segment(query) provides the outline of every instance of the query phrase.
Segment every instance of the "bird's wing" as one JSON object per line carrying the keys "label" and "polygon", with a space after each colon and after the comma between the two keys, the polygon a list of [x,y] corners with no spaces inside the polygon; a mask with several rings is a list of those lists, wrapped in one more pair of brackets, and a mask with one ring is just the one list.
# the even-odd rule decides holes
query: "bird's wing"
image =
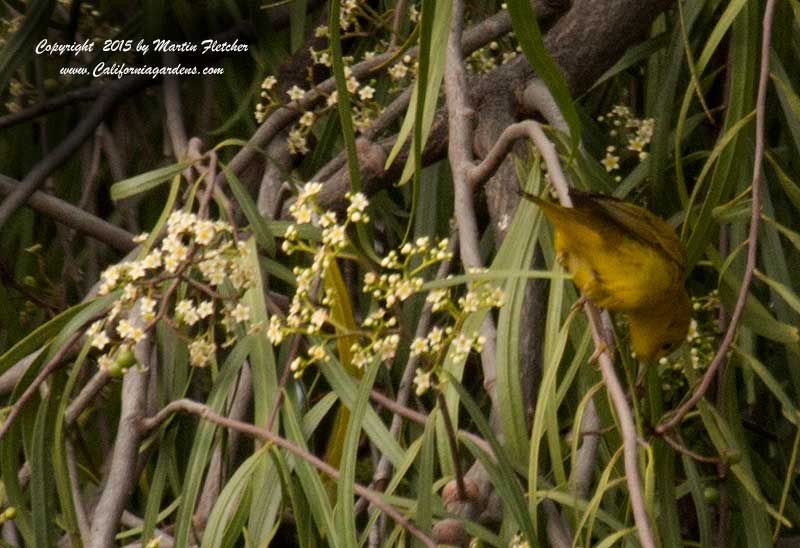
{"label": "bird's wing", "polygon": [[686,268],[687,260],[684,248],[672,227],[664,221],[644,208],[628,203],[606,195],[571,191],[570,193],[576,207],[589,207],[593,204],[609,219],[618,226],[627,234],[648,245],[656,248],[676,263],[682,271]]}

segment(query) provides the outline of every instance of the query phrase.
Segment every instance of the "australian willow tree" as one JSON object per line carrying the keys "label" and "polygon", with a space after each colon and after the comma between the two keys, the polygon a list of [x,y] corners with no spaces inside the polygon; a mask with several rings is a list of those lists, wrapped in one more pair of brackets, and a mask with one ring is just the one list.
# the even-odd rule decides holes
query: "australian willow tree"
{"label": "australian willow tree", "polygon": [[[796,9],[772,1],[666,0],[333,1],[107,4],[34,0],[5,4],[0,35],[0,393],[5,400],[0,433],[1,535],[11,546],[395,546],[409,543],[490,546],[769,546],[790,541],[800,517],[800,497],[794,481],[800,439],[798,297],[800,105]],[[646,367],[631,352],[624,314],[609,315],[581,297],[556,259],[551,228],[520,189],[571,206],[570,187],[609,195],[647,208],[672,224],[685,247],[693,317],[684,347]]]}

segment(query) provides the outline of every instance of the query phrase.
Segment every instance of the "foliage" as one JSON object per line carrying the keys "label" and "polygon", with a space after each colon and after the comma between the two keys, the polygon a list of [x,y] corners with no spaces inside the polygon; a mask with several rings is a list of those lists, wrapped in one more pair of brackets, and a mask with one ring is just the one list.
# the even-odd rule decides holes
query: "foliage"
{"label": "foliage", "polygon": [[[98,3],[7,2],[0,75],[9,79],[0,120],[0,173],[22,180],[92,108],[73,101],[15,123],[11,117],[76,90],[106,85],[108,80],[58,74],[61,67],[91,65],[90,56],[45,57],[27,53],[34,34],[74,43],[80,38],[200,40],[233,30],[250,40],[248,53],[204,58],[225,74],[181,81],[177,108],[160,78],[124,101],[40,188],[137,237],[129,249],[111,248],[91,229],[79,229],[40,209],[19,209],[0,232],[0,387],[9,428],[0,441],[0,521],[13,523],[20,545],[88,545],[91,527],[112,516],[92,514],[116,481],[130,489],[110,526],[118,544],[229,546],[405,545],[415,541],[408,526],[384,515],[389,507],[438,541],[454,521],[477,546],[535,546],[554,541],[547,528],[560,518],[576,546],[637,546],[617,419],[595,366],[586,319],[571,308],[579,295],[555,261],[551,231],[534,204],[523,201],[507,215],[477,206],[486,269],[463,271],[449,219],[456,216],[448,158],[427,152],[439,145],[451,2],[343,1],[256,5],[246,2]],[[778,3],[771,49],[757,265],[733,347],[710,392],[667,438],[654,432],[693,391],[718,349],[745,272],[755,137],[754,116],[763,2],[706,0],[676,4],[656,18],[645,41],[627,50],[594,84],[572,98],[550,59],[537,59],[560,106],[568,115],[568,134],[547,128],[574,185],[637,203],[670,220],[688,250],[693,319],[684,348],[647,368],[630,355],[623,315],[615,318],[617,372],[623,377],[641,441],[638,454],[646,508],[661,546],[768,546],[796,536],[800,520],[800,490],[795,477],[800,439],[800,117],[799,4]],[[465,55],[472,83],[539,54],[552,20],[539,33],[485,35]],[[552,175],[533,146],[510,162],[518,185],[533,193],[549,192]],[[470,470],[455,497],[455,481],[476,461],[504,507],[491,508]],[[500,2],[468,2],[468,26],[480,24],[501,9]],[[156,413],[185,398],[203,404],[204,413]],[[598,443],[585,486],[575,474],[592,443]],[[496,377],[487,381],[481,353],[494,348]],[[174,116],[206,146],[179,139]],[[143,64],[143,59],[117,52],[99,58]],[[515,1],[515,29],[531,16]],[[488,317],[498,326],[492,341],[480,329]],[[292,452],[265,437],[265,430],[292,444]],[[458,500],[485,505],[456,514]],[[364,505],[361,485],[378,493]],[[125,458],[115,450],[127,443],[136,449]],[[536,322],[526,298],[539,299]],[[523,344],[540,350],[532,359]]]}

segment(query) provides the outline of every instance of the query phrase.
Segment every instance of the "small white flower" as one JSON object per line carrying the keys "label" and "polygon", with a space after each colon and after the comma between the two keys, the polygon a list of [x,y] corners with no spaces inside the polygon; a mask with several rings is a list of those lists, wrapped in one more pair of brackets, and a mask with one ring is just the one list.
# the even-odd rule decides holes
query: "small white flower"
{"label": "small white flower", "polygon": [[605,167],[608,173],[614,170],[619,169],[619,157],[608,152],[605,157],[600,163]]}
{"label": "small white flower", "polygon": [[293,128],[289,133],[287,141],[287,145],[288,149],[291,154],[305,154],[309,152],[306,139],[302,132],[299,128]]}
{"label": "small white flower", "polygon": [[338,93],[335,89],[328,97],[326,100],[326,105],[330,107],[336,105],[338,100]]}
{"label": "small white flower", "polygon": [[273,345],[281,344],[280,343],[283,339],[282,323],[279,317],[275,316],[271,316],[269,326],[267,332],[267,337]]}
{"label": "small white flower", "polygon": [[310,323],[318,329],[321,328],[324,323],[328,318],[328,312],[324,309],[320,308],[315,310],[311,316]]}
{"label": "small white flower", "polygon": [[315,120],[315,114],[311,111],[306,111],[301,117],[299,121],[299,125],[305,127],[311,127]]}
{"label": "small white flower", "polygon": [[155,312],[156,300],[148,297],[142,297],[139,301],[140,312],[140,316],[144,322],[151,322],[155,317]]}
{"label": "small white flower", "polygon": [[238,303],[234,309],[230,313],[230,315],[236,322],[241,323],[247,321],[250,317],[250,309],[248,306],[241,303]]}
{"label": "small white flower", "polygon": [[205,300],[200,303],[197,308],[197,313],[200,318],[204,319],[214,313],[214,306],[212,301]]}
{"label": "small white flower", "polygon": [[327,356],[326,351],[324,346],[320,344],[311,347],[308,351],[308,355],[311,360],[316,362],[320,362],[325,361]]}
{"label": "small white flower", "polygon": [[272,75],[270,75],[263,79],[261,86],[261,89],[266,90],[270,90],[274,87],[277,82],[277,78]]}
{"label": "small white flower", "polygon": [[152,269],[160,267],[162,263],[160,250],[152,250],[141,262],[144,267],[148,269]]}
{"label": "small white flower", "polygon": [[132,280],[136,280],[141,278],[146,275],[146,266],[143,261],[136,261],[129,264],[128,274]]}
{"label": "small white flower", "polygon": [[374,98],[375,89],[370,86],[365,86],[359,90],[359,96],[362,101],[365,101]]}
{"label": "small white flower", "polygon": [[215,230],[214,223],[207,221],[202,221],[197,223],[194,229],[195,237],[196,242],[201,245],[208,245],[213,239],[215,235]]}
{"label": "small white flower", "polygon": [[411,356],[419,355],[428,351],[428,343],[427,339],[423,338],[415,338],[412,342],[410,346],[410,350]]}
{"label": "small white flower", "polygon": [[431,384],[431,374],[429,371],[425,371],[421,368],[418,368],[415,373],[414,384],[416,387],[415,392],[417,396],[421,396],[430,388]]}
{"label": "small white flower", "polygon": [[303,98],[305,94],[305,91],[297,85],[295,85],[286,92],[289,97],[292,101],[297,101]]}
{"label": "small white flower", "polygon": [[104,354],[97,358],[99,368],[103,371],[108,371],[116,365],[116,361],[107,354]]}
{"label": "small white flower", "polygon": [[134,300],[137,296],[138,290],[133,284],[129,283],[125,285],[123,290],[122,299],[124,301],[130,301]]}
{"label": "small white flower", "polygon": [[203,367],[208,363],[215,354],[217,348],[216,343],[202,339],[197,339],[189,344],[190,361],[191,365],[198,367]]}
{"label": "small white flower", "polygon": [[110,341],[109,337],[107,335],[104,331],[102,331],[95,334],[92,339],[91,346],[98,349],[102,350]]}
{"label": "small white flower", "polygon": [[100,331],[103,326],[103,320],[98,320],[93,322],[86,332],[86,337],[92,337],[100,332]]}
{"label": "small white flower", "polygon": [[123,338],[130,338],[133,330],[133,325],[126,319],[121,319],[116,328],[117,333]]}

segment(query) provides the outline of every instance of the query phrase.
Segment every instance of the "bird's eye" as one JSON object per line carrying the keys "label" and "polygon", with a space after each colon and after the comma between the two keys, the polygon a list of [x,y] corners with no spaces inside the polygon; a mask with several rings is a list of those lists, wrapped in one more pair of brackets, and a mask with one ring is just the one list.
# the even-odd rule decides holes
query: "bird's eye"
{"label": "bird's eye", "polygon": [[675,343],[669,342],[668,342],[661,345],[661,350],[667,352],[665,351],[669,351],[673,348],[674,344]]}

